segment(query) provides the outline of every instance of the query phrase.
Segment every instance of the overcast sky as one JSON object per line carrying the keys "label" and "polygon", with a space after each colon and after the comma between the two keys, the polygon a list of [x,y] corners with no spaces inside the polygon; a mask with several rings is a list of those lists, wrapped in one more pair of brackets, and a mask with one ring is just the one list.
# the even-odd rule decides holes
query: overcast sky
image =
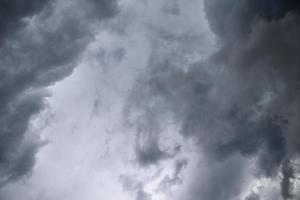
{"label": "overcast sky", "polygon": [[0,200],[231,200],[300,200],[300,185],[300,3],[296,0],[27,0],[0,0]]}

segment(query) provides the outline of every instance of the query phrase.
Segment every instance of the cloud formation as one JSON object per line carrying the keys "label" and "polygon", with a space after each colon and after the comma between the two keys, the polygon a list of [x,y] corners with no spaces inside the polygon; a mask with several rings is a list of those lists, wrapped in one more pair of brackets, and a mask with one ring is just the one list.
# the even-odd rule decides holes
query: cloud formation
{"label": "cloud formation", "polygon": [[116,1],[95,1],[91,0],[87,1],[27,1],[12,0],[8,1],[1,1],[0,6],[0,23],[1,27],[0,44],[0,54],[1,58],[0,65],[0,153],[0,186],[12,180],[17,180],[30,172],[34,164],[36,153],[41,143],[37,136],[31,136],[31,134],[25,132],[28,130],[29,122],[33,115],[39,113],[46,103],[44,99],[48,94],[43,89],[68,75],[72,72],[72,71],[85,48],[93,38],[92,26],[98,23],[103,19],[111,17],[117,13],[118,9]]}
{"label": "cloud formation", "polygon": [[[295,0],[189,0],[154,0],[150,1],[128,0],[111,0],[17,1],[13,0],[0,2],[0,197],[7,199],[18,199],[23,195],[31,199],[42,198],[51,200],[59,198],[94,199],[99,197],[144,200],[168,199],[205,200],[299,200],[298,183],[300,143],[299,111],[300,47],[300,3]],[[31,131],[32,120],[46,106],[53,106],[55,112],[53,123],[47,131],[59,130],[51,137],[53,145],[41,153],[39,165],[32,171],[39,148],[43,144],[39,134]],[[48,87],[70,75],[79,62],[81,67],[79,71],[54,89],[56,97],[46,101]],[[31,173],[35,175],[26,183],[11,183]],[[52,175],[65,176],[56,182],[48,180]]]}
{"label": "cloud formation", "polygon": [[[181,62],[188,51],[176,56],[179,49],[193,47],[185,41],[180,48],[172,49],[173,43],[181,41],[175,36],[167,50],[154,49],[147,71],[142,77],[133,91],[133,95],[139,97],[132,101],[139,113],[140,120],[148,121],[149,115],[153,116],[156,121],[148,124],[150,128],[154,124],[162,125],[166,122],[166,116],[170,116],[175,124],[180,124],[182,136],[194,139],[210,160],[219,160],[219,178],[228,173],[224,167],[230,158],[237,153],[248,159],[257,158],[256,165],[259,176],[271,177],[282,176],[281,187],[281,194],[283,199],[290,199],[295,198],[291,184],[293,177],[293,168],[290,161],[296,159],[299,154],[299,136],[300,128],[298,124],[300,107],[299,100],[299,89],[300,69],[298,65],[300,51],[299,40],[300,28],[299,3],[295,1],[253,1],[247,0],[239,1],[205,0],[204,9],[210,28],[216,35],[219,48],[207,59],[194,62]],[[227,176],[209,185],[206,191],[197,192],[189,199],[196,199],[202,195],[210,199],[230,199],[238,197],[237,188],[232,189],[228,188],[223,196],[216,196],[215,190],[222,188],[217,182],[229,186],[240,185],[242,179]],[[237,171],[244,169],[243,159],[241,164],[235,165]],[[248,198],[258,198],[252,195]]]}

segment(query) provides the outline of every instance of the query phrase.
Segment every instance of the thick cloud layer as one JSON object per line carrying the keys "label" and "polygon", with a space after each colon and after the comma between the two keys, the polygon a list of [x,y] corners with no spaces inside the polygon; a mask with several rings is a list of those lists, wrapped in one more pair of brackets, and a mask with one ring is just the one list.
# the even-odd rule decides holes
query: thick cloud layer
{"label": "thick cloud layer", "polygon": [[[151,115],[155,120],[147,125],[159,124],[154,127],[163,125],[166,121],[166,116],[170,116],[175,124],[181,124],[181,134],[196,141],[200,147],[211,160],[219,160],[219,167],[216,173],[220,175],[218,181],[207,184],[208,190],[194,189],[195,195],[189,199],[197,199],[202,195],[204,199],[231,199],[239,197],[235,185],[239,185],[243,179],[229,176],[221,178],[224,174],[228,174],[226,164],[231,157],[237,153],[249,159],[257,158],[256,165],[259,176],[271,177],[282,176],[281,187],[281,194],[283,199],[296,199],[292,186],[295,166],[290,163],[299,156],[299,138],[300,128],[298,124],[300,107],[299,99],[300,63],[300,15],[298,1],[268,1],[232,0],[228,1],[216,0],[205,0],[204,5],[205,13],[211,29],[217,35],[219,48],[208,60],[191,63],[180,63],[186,52],[176,55],[180,48],[170,48],[166,50],[154,49],[152,58],[148,65],[149,69],[137,84],[133,94],[135,100],[130,100],[139,113],[139,122],[142,118],[146,123]],[[215,191],[221,188],[217,183],[231,186],[235,189],[225,188],[227,194],[218,197]],[[243,170],[245,161],[241,159],[239,164],[235,164],[236,171]],[[181,48],[194,48],[185,38]],[[252,194],[247,199],[259,199],[258,194]],[[176,36],[170,44],[181,41]],[[138,128],[142,123],[137,123]]]}
{"label": "thick cloud layer", "polygon": [[[235,83],[240,85],[237,89],[236,103],[238,107],[237,114],[256,106],[259,115],[253,124],[254,126],[245,130],[241,129],[240,133],[248,132],[249,137],[236,137],[239,150],[243,150],[244,146],[249,146],[253,151],[247,152],[251,154],[256,153],[260,154],[260,166],[263,170],[265,174],[269,176],[276,172],[276,168],[282,167],[282,195],[284,199],[292,198],[290,184],[290,180],[293,176],[292,168],[288,161],[294,157],[299,155],[299,126],[294,123],[299,120],[299,87],[300,69],[297,63],[299,63],[300,45],[299,37],[295,36],[300,34],[299,13],[299,2],[295,1],[253,1],[229,2],[224,8],[224,12],[218,12],[219,17],[215,15],[217,7],[214,3],[219,4],[219,1],[206,1],[206,11],[209,21],[212,21],[212,28],[221,38],[223,45],[222,49],[216,55],[217,62],[221,62],[227,65],[231,73],[236,75],[238,79]],[[248,141],[246,145],[241,141]],[[249,125],[249,119],[245,122]],[[256,141],[251,141],[251,137]],[[247,113],[252,114],[251,110]],[[256,129],[257,126],[262,128]]]}
{"label": "thick cloud layer", "polygon": [[48,0],[44,1],[45,0],[38,1],[40,0],[34,0],[29,2],[21,0],[22,1],[14,0],[10,1],[6,0],[2,1],[1,0],[0,11],[0,21],[1,31],[0,40],[1,42],[7,38],[5,37],[11,36],[16,30],[25,25],[24,21],[21,21],[26,17],[30,17],[41,11],[45,5],[49,2]]}
{"label": "thick cloud layer", "polygon": [[29,121],[33,115],[39,112],[45,105],[44,97],[48,94],[42,89],[63,78],[71,73],[77,61],[87,45],[93,39],[92,26],[99,22],[104,18],[111,17],[116,14],[118,9],[116,1],[95,1],[91,0],[87,1],[32,1],[6,0],[0,2],[0,25],[1,29],[0,42],[0,129],[0,186],[9,181],[18,179],[30,172],[34,164],[35,157],[38,147],[42,144],[37,137],[29,133],[26,134],[29,125]]}
{"label": "thick cloud layer", "polygon": [[[100,198],[117,199],[155,200],[159,199],[214,200],[274,200],[299,199],[299,190],[300,116],[299,90],[300,68],[300,3],[295,0],[144,0],[106,0],[16,1],[0,2],[0,199],[7,199],[94,199]],[[80,66],[70,78],[52,87],[54,96],[45,100],[48,95],[46,88],[72,73],[76,65]],[[38,154],[39,161],[33,170],[37,153],[44,136],[52,142]],[[34,124],[46,123],[45,134],[35,133]],[[32,173],[32,177],[25,182],[13,182]],[[40,112],[45,106],[50,114]],[[47,125],[48,117],[53,121]],[[37,115],[39,120],[31,121]]]}

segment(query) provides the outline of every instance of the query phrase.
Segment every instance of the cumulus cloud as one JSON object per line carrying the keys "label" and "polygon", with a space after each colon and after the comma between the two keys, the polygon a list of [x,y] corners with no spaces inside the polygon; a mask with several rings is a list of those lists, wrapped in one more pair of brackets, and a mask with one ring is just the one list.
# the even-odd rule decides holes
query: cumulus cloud
{"label": "cumulus cloud", "polygon": [[0,6],[0,22],[1,26],[0,45],[0,54],[1,58],[0,65],[0,152],[0,184],[2,185],[12,180],[16,180],[30,172],[33,167],[36,153],[41,143],[38,138],[36,139],[31,138],[30,133],[26,134],[31,117],[39,112],[46,104],[44,99],[48,94],[42,89],[48,86],[70,74],[84,49],[93,38],[93,23],[99,23],[102,19],[114,16],[118,10],[116,1],[33,1],[16,1],[1,1]]}

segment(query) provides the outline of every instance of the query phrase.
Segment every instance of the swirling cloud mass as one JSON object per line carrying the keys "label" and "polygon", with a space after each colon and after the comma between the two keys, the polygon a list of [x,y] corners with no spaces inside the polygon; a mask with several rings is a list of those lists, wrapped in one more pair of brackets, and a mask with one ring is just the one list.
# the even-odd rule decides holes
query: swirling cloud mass
{"label": "swirling cloud mass", "polygon": [[25,199],[30,200],[78,200],[115,199],[130,200],[294,200],[300,199],[300,18],[300,2],[296,0],[78,0],[1,0],[0,5],[0,191],[0,199],[7,200]]}

